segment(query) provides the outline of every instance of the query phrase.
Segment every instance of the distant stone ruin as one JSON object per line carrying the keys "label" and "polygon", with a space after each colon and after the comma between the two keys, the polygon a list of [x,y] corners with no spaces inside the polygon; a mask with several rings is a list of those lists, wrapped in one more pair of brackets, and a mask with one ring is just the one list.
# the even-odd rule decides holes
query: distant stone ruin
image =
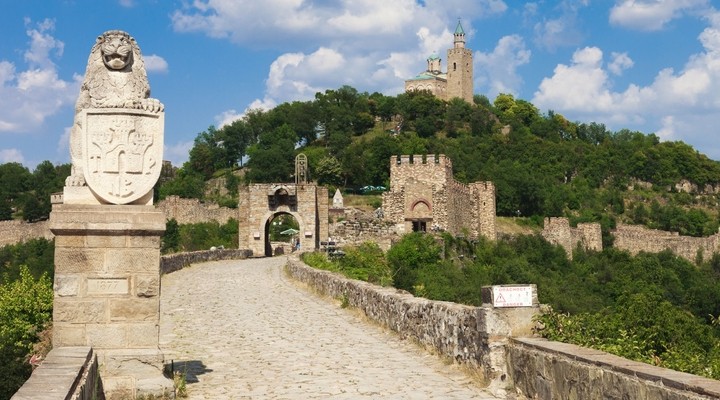
{"label": "distant stone ruin", "polygon": [[712,255],[720,249],[720,232],[708,237],[698,237],[682,236],[675,232],[670,232],[650,229],[643,226],[619,224],[612,232],[615,238],[614,243],[614,247],[622,250],[626,250],[632,254],[635,255],[642,251],[645,252],[656,253],[668,250],[694,263],[698,261],[698,257],[709,259]]}
{"label": "distant stone ruin", "polygon": [[603,251],[601,227],[599,223],[579,223],[576,228],[571,228],[567,217],[549,217],[544,219],[544,228],[541,235],[550,243],[557,244],[564,248],[569,258],[572,259],[572,254],[575,247],[579,245],[587,250]]}

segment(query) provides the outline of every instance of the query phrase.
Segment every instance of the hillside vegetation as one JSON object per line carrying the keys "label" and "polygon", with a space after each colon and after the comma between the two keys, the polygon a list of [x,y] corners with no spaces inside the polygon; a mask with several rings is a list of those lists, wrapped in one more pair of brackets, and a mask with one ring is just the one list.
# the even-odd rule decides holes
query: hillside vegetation
{"label": "hillside vegetation", "polygon": [[[350,190],[368,185],[388,187],[390,157],[394,155],[443,153],[452,158],[455,178],[462,182],[492,180],[497,187],[497,215],[533,217],[540,223],[545,216],[568,216],[572,223],[596,221],[602,223],[606,245],[612,241],[607,232],[619,221],[646,225],[652,228],[676,231],[684,235],[705,236],[718,231],[716,190],[720,187],[720,165],[682,142],[661,142],[656,135],[624,130],[612,132],[600,123],[572,122],[553,112],[542,114],[529,102],[502,93],[492,103],[484,96],[476,96],[473,105],[458,99],[446,102],[424,92],[404,93],[396,96],[362,93],[351,87],[317,93],[313,101],[285,103],[269,111],[251,111],[245,117],[219,129],[212,127],[198,134],[187,162],[172,176],[166,176],[158,191],[159,197],[170,195],[211,199],[233,205],[237,182],[293,182],[294,156],[301,152],[308,156],[311,178],[321,184]],[[213,177],[226,177],[227,194],[213,197],[205,194],[204,182]],[[690,193],[678,191],[682,184]]]}

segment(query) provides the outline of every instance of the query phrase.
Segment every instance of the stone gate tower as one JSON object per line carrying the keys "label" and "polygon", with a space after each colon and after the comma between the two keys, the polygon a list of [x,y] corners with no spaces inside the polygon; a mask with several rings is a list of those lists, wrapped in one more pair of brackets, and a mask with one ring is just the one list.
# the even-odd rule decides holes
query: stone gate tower
{"label": "stone gate tower", "polygon": [[456,181],[452,175],[452,161],[443,154],[432,154],[428,155],[410,155],[392,156],[390,162],[390,189],[383,194],[383,208],[385,220],[395,223],[397,233],[405,233],[416,231],[444,230],[454,235],[466,235],[470,238],[484,237],[492,240],[496,239],[495,213],[496,209],[494,184],[489,181],[483,181],[465,184]]}
{"label": "stone gate tower", "polygon": [[473,60],[472,51],[465,47],[465,33],[459,20],[454,33],[454,46],[447,51],[448,66],[447,81],[447,100],[457,97],[461,98],[472,104],[473,98]]}

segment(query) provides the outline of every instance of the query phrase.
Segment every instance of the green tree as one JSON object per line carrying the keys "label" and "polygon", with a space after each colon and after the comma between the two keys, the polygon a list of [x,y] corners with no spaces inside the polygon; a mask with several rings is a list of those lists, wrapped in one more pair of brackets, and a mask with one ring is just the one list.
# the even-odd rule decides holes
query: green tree
{"label": "green tree", "polygon": [[174,217],[166,222],[166,229],[162,237],[161,247],[161,251],[163,254],[172,253],[178,251],[180,244],[180,232],[179,225]]}
{"label": "green tree", "polygon": [[333,185],[338,186],[343,183],[343,173],[341,164],[335,157],[329,156],[321,159],[320,160],[315,168],[316,177],[319,185]]}
{"label": "green tree", "polygon": [[250,147],[248,151],[250,157],[247,166],[249,170],[246,176],[247,182],[289,182],[294,171],[295,144],[297,141],[297,137],[289,125],[284,125],[271,132],[261,134],[258,143]]}
{"label": "green tree", "polygon": [[3,377],[0,384],[0,398],[9,399],[30,376],[31,368],[27,360],[32,350],[34,344],[38,339],[38,335],[51,320],[52,314],[53,295],[52,282],[47,275],[43,275],[38,279],[34,279],[26,267],[21,267],[19,279],[14,281],[5,281],[0,286],[0,357],[3,361],[0,365],[0,373]]}

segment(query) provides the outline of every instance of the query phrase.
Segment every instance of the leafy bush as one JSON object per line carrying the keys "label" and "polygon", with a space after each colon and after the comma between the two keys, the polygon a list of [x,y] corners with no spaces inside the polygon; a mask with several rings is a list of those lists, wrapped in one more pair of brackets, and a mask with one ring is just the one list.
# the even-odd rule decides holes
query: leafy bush
{"label": "leafy bush", "polygon": [[13,281],[20,278],[20,266],[26,266],[33,277],[38,278],[44,274],[47,274],[51,280],[54,275],[54,241],[41,238],[37,238],[21,243],[0,247],[0,271],[2,278],[8,281]]}
{"label": "leafy bush", "polygon": [[350,278],[362,280],[383,286],[392,285],[393,279],[391,275],[391,270],[383,252],[376,243],[366,242],[357,247],[349,247],[344,249],[346,255],[338,260],[339,271]]}
{"label": "leafy bush", "polygon": [[227,223],[220,225],[217,221],[213,221],[193,224],[183,224],[179,226],[180,234],[180,242],[177,251],[191,251],[206,250],[215,247],[223,246],[227,248],[238,248],[238,221],[234,219],[230,219]]}
{"label": "leafy bush", "polygon": [[51,320],[52,315],[53,295],[52,282],[46,273],[36,280],[27,267],[23,266],[19,268],[19,279],[12,281],[5,280],[0,287],[0,357],[3,361],[0,365],[0,398],[8,400],[28,378],[32,370],[28,360],[40,333]]}
{"label": "leafy bush", "polygon": [[321,252],[304,253],[302,256],[304,262],[313,267],[334,272],[338,272],[349,278],[361,280],[384,286],[392,285],[392,281],[391,270],[383,252],[375,243],[367,242],[357,247],[348,247],[343,249],[345,256],[337,260],[329,260],[326,254]]}

